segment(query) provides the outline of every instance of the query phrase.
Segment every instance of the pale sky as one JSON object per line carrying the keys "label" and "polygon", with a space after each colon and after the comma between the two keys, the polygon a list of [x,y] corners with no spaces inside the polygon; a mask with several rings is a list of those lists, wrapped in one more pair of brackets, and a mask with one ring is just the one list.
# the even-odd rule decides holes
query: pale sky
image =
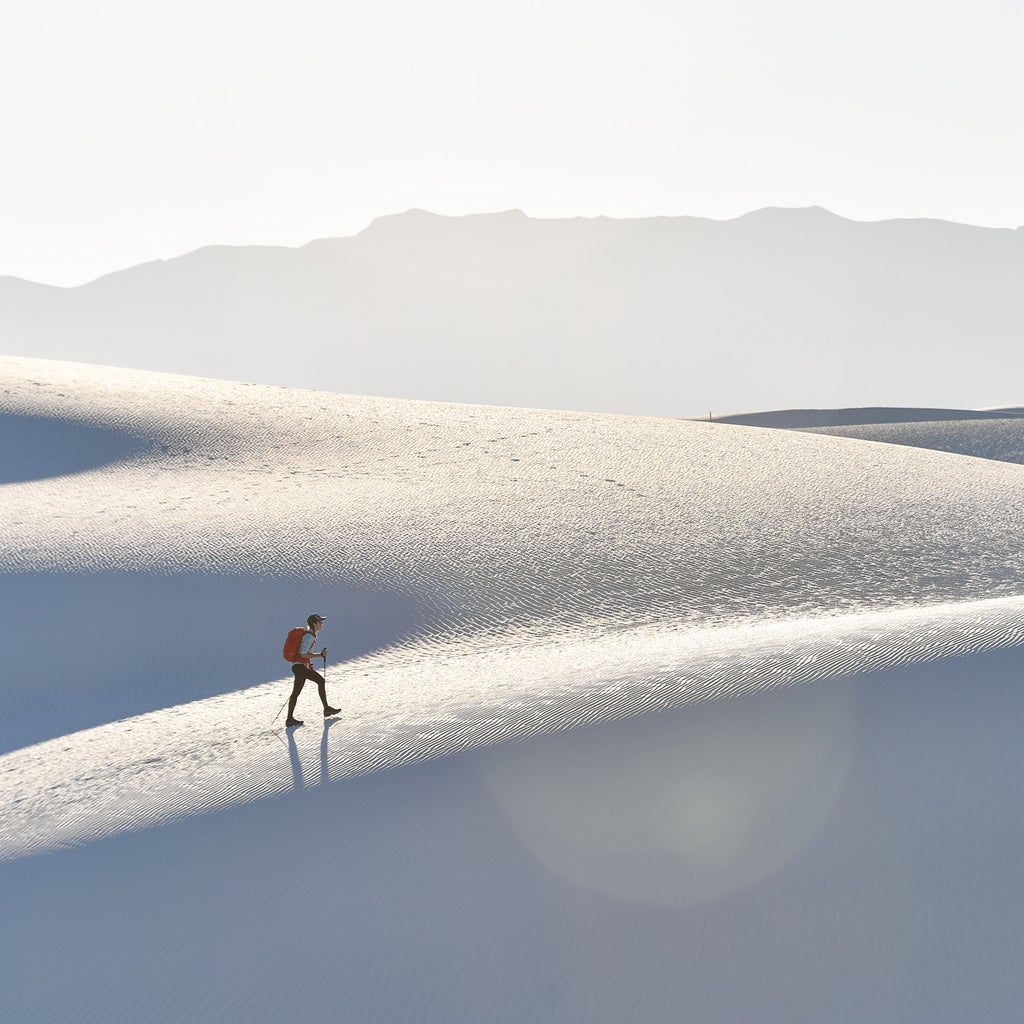
{"label": "pale sky", "polygon": [[727,219],[763,206],[821,206],[856,220],[925,216],[1002,228],[1024,224],[1024,6],[1017,0],[849,0],[638,0],[625,4],[577,0],[335,2],[315,0],[5,0],[0,24],[0,273],[68,286],[144,261],[172,257],[208,244],[301,244],[313,238],[355,234],[376,217],[416,207],[451,215],[519,208],[535,217],[693,215]]}

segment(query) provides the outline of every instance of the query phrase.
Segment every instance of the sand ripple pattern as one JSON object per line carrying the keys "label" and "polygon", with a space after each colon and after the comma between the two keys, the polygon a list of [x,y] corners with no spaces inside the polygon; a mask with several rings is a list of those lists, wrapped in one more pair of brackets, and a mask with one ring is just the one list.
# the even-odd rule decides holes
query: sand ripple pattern
{"label": "sand ripple pattern", "polygon": [[270,725],[288,686],[281,681],[54,739],[0,758],[0,782],[6,801],[0,828],[0,859],[12,859],[271,795],[452,753],[460,750],[703,701],[986,650],[1024,645],[1024,598],[977,603],[701,630],[639,630],[597,639],[471,649],[446,657],[415,651],[376,655],[351,666],[341,690],[342,716],[324,723],[311,696],[305,702],[306,725],[292,731]]}
{"label": "sand ripple pattern", "polygon": [[996,419],[991,412],[982,418],[908,423],[881,423],[817,428],[814,432],[818,433],[928,449],[1024,465],[1024,419],[1019,414]]}
{"label": "sand ripple pattern", "polygon": [[[589,721],[970,650],[1016,644],[1024,585],[1024,469],[1010,463],[806,433],[672,420],[410,402],[288,390],[71,364],[0,358],[0,414],[87,425],[127,441],[128,456],[81,473],[0,484],[0,571],[18,573],[204,574],[238,577],[269,594],[276,580],[316,580],[338,598],[369,590],[400,596],[417,614],[394,629],[378,654],[341,664],[343,720],[324,729],[310,722],[289,739],[268,727],[288,688],[281,680],[50,740],[0,758],[0,856],[15,856],[288,789],[313,777],[336,778]],[[74,664],[53,675],[74,687]],[[307,691],[306,718],[317,714]]]}
{"label": "sand ripple pattern", "polygon": [[890,445],[864,445],[814,434],[669,420],[421,403],[295,391],[42,361],[3,359],[0,412],[71,419],[137,438],[149,453],[93,472],[0,487],[0,564],[8,571],[196,571],[258,577],[301,576],[403,593],[423,608],[420,636],[456,637],[466,630],[546,634],[564,627],[612,629],[682,620],[695,625],[996,597],[1024,594],[1024,473],[1018,466]]}

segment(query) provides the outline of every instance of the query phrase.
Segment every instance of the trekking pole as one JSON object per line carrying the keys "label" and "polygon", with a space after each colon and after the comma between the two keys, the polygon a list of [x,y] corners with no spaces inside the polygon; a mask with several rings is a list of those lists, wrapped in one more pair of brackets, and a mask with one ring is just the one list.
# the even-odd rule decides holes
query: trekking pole
{"label": "trekking pole", "polygon": [[327,657],[326,653],[322,653],[323,663],[323,673],[326,686],[326,669]]}
{"label": "trekking pole", "polygon": [[272,722],[272,725],[275,724],[281,713],[284,709],[290,699],[290,695],[289,695],[279,709]]}

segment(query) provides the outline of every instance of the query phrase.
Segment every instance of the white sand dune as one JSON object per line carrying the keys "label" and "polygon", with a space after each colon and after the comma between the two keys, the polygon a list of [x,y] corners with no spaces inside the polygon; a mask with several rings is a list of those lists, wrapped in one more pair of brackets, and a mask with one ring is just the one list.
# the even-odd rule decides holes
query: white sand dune
{"label": "white sand dune", "polygon": [[818,432],[828,434],[909,446],[1019,464],[1024,463],[1024,417],[1009,416],[1005,418],[963,419],[946,421],[822,428]]}
{"label": "white sand dune", "polygon": [[897,444],[1015,463],[1024,462],[1024,419],[1020,409],[976,410],[932,409],[858,408],[830,410],[789,410],[736,414],[717,418],[716,422],[797,430]]}
{"label": "white sand dune", "polygon": [[491,649],[447,657],[436,650],[367,658],[347,665],[342,691],[343,716],[320,724],[318,708],[307,711],[310,728],[299,733],[282,729],[281,697],[289,691],[280,681],[161,710],[49,740],[0,758],[5,788],[13,796],[0,825],[0,858],[9,859],[286,791],[313,769],[324,779],[338,779],[510,739],[795,684],[1024,643],[1024,597],[992,601],[714,629],[624,631],[594,639],[493,645]]}
{"label": "white sand dune", "polygon": [[1020,415],[1020,410],[975,410],[928,408],[873,407],[838,409],[789,409],[727,414],[715,416],[713,422],[741,425],[810,430],[817,428],[854,428],[884,425],[890,426],[951,421],[996,420],[1009,419]]}
{"label": "white sand dune", "polygon": [[[64,363],[0,359],[0,428],[11,456],[0,471],[7,714],[0,730],[0,849],[12,950],[0,975],[17,1019],[271,1020],[285,1016],[362,1020],[995,1020],[1024,993],[1007,957],[1023,920],[1004,895],[1021,882],[1017,744],[1024,596],[1024,469],[989,452],[1011,450],[1012,419],[977,419],[971,457],[914,446],[914,431],[963,430],[961,421],[890,424],[900,443],[735,425],[410,402],[286,390]],[[308,724],[287,734],[273,718],[290,689],[279,651],[285,630],[314,609],[327,614],[328,692],[343,714],[325,726],[308,685],[299,706]],[[980,970],[988,980],[983,993],[964,993]]]}

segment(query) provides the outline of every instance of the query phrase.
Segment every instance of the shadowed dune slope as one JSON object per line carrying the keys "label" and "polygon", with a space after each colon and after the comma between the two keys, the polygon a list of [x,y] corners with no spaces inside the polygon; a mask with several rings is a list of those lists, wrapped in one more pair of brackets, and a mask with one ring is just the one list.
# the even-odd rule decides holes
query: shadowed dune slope
{"label": "shadowed dune slope", "polygon": [[821,428],[818,433],[922,448],[993,460],[1020,464],[1024,463],[1024,418],[1017,416],[974,418],[966,417],[939,422],[875,424]]}
{"label": "shadowed dune slope", "polygon": [[915,447],[1014,463],[1024,462],[1024,417],[1019,409],[974,410],[897,408],[856,408],[829,410],[788,410],[738,414],[717,418],[716,422],[787,429]]}
{"label": "shadowed dune slope", "polygon": [[843,409],[794,409],[739,413],[715,416],[714,422],[741,425],[810,430],[817,428],[855,428],[863,426],[897,425],[925,422],[1006,419],[1018,415],[1012,410],[972,410],[950,409],[863,407]]}

